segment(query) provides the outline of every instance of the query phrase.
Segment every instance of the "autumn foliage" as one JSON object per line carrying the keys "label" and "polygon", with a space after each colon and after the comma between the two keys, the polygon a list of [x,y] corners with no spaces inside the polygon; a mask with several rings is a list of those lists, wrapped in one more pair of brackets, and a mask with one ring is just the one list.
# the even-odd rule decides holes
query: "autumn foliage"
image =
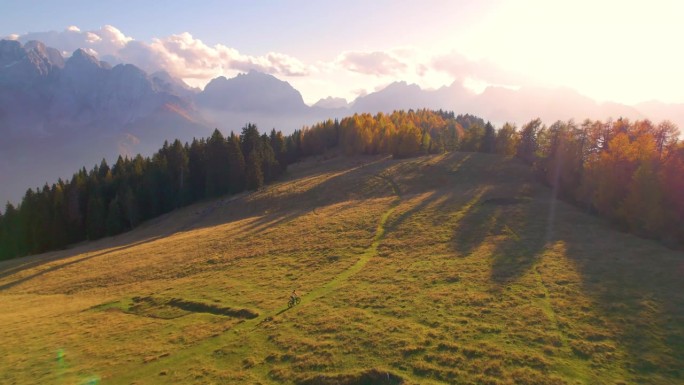
{"label": "autumn foliage", "polygon": [[533,143],[517,153],[520,158],[532,164],[546,183],[553,187],[557,195],[611,220],[618,227],[642,236],[660,239],[670,243],[679,242],[684,244],[684,209],[684,147],[678,141],[679,131],[672,123],[665,121],[656,125],[647,120],[630,122],[626,119],[605,122],[585,120],[580,126],[572,122],[557,122],[547,128],[541,126],[538,120],[529,123],[523,127],[523,133],[528,132],[530,137],[523,140]]}
{"label": "autumn foliage", "polygon": [[256,189],[278,177],[288,165],[304,157],[323,154],[333,150],[347,155],[386,154],[401,158],[454,151],[476,151],[516,157],[533,166],[542,181],[551,186],[556,196],[607,218],[620,228],[639,235],[663,240],[670,244],[684,244],[684,144],[678,143],[679,129],[668,121],[655,125],[647,120],[631,122],[625,119],[605,122],[586,120],[581,124],[558,121],[547,127],[537,118],[518,129],[508,122],[498,130],[490,123],[471,115],[455,115],[451,111],[409,110],[383,114],[357,114],[340,120],[329,120],[296,130],[288,137],[273,129],[269,135],[260,134],[255,124],[246,125],[239,136],[232,133],[226,138],[216,129],[211,137],[183,144],[177,140],[164,146],[151,157],[119,158],[111,169],[105,160],[91,170],[81,169],[69,181],[61,181],[37,190],[28,189],[18,208],[8,202],[0,218],[0,260],[60,248],[74,242],[96,239],[129,230],[146,220],[199,200]]}
{"label": "autumn foliage", "polygon": [[20,205],[6,204],[4,213],[0,213],[0,260],[62,248],[69,244],[85,240],[93,240],[127,231],[152,218],[200,200],[257,189],[275,179],[292,163],[306,156],[320,154],[337,147],[347,154],[394,154],[398,158],[455,149],[463,129],[452,114],[422,110],[374,115],[364,114],[345,118],[341,122],[330,120],[299,130],[288,136],[273,129],[269,135],[260,133],[255,125],[247,124],[238,135],[232,133],[227,138],[217,129],[211,137],[184,144],[177,140],[170,144],[166,142],[161,149],[150,157],[119,158],[112,167],[104,160],[89,171],[84,168],[75,173],[70,180],[58,182],[35,189],[28,189]]}
{"label": "autumn foliage", "polygon": [[396,111],[389,115],[381,113],[374,115],[364,113],[347,117],[338,122],[330,120],[316,124],[310,127],[305,127],[294,135],[301,135],[302,156],[307,156],[322,153],[329,149],[339,146],[346,155],[361,154],[391,154],[395,157],[400,158],[430,153],[439,153],[457,149],[459,141],[463,139],[464,129],[458,121],[464,117],[454,117],[452,113],[438,112],[427,110],[407,111]]}

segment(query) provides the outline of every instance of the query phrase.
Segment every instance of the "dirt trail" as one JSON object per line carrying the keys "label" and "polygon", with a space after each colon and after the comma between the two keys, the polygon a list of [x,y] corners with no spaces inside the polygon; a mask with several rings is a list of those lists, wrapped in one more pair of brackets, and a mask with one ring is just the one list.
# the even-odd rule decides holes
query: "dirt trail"
{"label": "dirt trail", "polygon": [[[150,379],[152,375],[158,380],[158,373],[173,366],[173,361],[189,359],[198,354],[210,354],[238,339],[243,339],[250,343],[257,343],[254,339],[256,331],[260,325],[289,310],[285,304],[283,307],[262,313],[258,317],[244,321],[222,334],[180,351],[175,352],[148,364],[137,370],[126,371],[124,375],[114,379],[116,383],[126,383],[137,382],[145,378]],[[390,207],[380,217],[373,240],[367,249],[363,252],[355,263],[322,286],[311,291],[301,296],[302,301],[297,307],[306,306],[316,300],[332,292],[354,275],[361,271],[370,260],[377,255],[377,249],[384,237],[386,222],[401,201],[401,192],[399,187],[391,177],[373,174],[372,177],[376,177],[386,181],[391,187],[396,196]]]}

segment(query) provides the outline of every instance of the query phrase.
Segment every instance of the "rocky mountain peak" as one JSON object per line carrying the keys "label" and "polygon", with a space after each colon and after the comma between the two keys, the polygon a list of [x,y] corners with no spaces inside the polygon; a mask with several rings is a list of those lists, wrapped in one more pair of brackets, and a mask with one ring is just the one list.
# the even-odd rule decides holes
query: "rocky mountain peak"
{"label": "rocky mountain peak", "polygon": [[52,66],[59,68],[63,68],[65,64],[65,60],[61,54],[58,50],[51,47],[47,47],[46,45],[39,41],[32,40],[26,43],[24,46],[24,48],[28,54],[32,53],[40,57]]}
{"label": "rocky mountain peak", "polygon": [[269,113],[285,113],[300,112],[308,109],[300,93],[287,82],[278,79],[274,76],[257,71],[252,70],[247,73],[240,74],[230,79],[221,76],[210,81],[202,92],[197,95],[197,103],[203,107],[231,111],[261,111]]}
{"label": "rocky mountain peak", "polygon": [[64,61],[60,53],[53,49],[46,47],[43,43],[35,41],[31,41],[22,46],[19,41],[9,40],[0,40],[0,83],[8,85],[10,84],[21,85],[32,84],[39,79],[48,77],[64,66]]}
{"label": "rocky mountain peak", "polygon": [[331,109],[348,108],[349,104],[346,99],[338,97],[329,96],[329,97],[321,99],[311,107],[315,107]]}
{"label": "rocky mountain peak", "polygon": [[98,61],[96,57],[89,54],[84,50],[79,48],[80,49],[75,50],[71,56],[66,62],[65,67],[88,68],[92,68],[94,67],[101,68],[101,62]]}
{"label": "rocky mountain peak", "polygon": [[14,62],[21,60],[25,55],[25,51],[23,50],[20,42],[15,40],[0,40],[0,66],[5,66]]}

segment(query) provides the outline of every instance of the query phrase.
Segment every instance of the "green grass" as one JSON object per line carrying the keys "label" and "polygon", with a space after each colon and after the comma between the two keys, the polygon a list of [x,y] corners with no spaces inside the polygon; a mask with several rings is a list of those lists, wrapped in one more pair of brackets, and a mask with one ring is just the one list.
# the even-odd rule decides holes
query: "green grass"
{"label": "green grass", "polygon": [[[286,179],[259,192],[194,205],[151,222],[130,233],[52,253],[0,263],[0,334],[3,356],[0,366],[0,383],[207,384],[356,384],[369,383],[446,384],[684,384],[684,255],[653,242],[611,230],[604,222],[564,203],[552,201],[550,191],[536,183],[528,168],[514,161],[483,154],[458,153],[404,160],[381,158],[338,158],[306,161],[291,168]],[[302,304],[287,310],[288,295],[295,287],[303,296]],[[555,204],[555,216],[548,215]]]}

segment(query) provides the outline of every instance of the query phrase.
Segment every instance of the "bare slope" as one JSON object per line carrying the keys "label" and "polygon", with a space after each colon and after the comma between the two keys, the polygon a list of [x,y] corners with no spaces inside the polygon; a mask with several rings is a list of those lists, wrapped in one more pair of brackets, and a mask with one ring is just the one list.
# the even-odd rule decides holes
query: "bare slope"
{"label": "bare slope", "polygon": [[[609,230],[605,224],[563,203],[550,201],[550,191],[536,184],[525,166],[494,156],[460,153],[405,160],[362,158],[305,161],[292,168],[288,179],[258,192],[195,205],[153,221],[131,233],[53,253],[0,263],[0,335],[4,356],[0,363],[0,383],[133,383],[356,384],[369,383],[604,384],[631,383],[668,384],[684,382],[684,257],[655,243]],[[287,311],[287,296],[295,287],[304,296],[301,304]]]}

